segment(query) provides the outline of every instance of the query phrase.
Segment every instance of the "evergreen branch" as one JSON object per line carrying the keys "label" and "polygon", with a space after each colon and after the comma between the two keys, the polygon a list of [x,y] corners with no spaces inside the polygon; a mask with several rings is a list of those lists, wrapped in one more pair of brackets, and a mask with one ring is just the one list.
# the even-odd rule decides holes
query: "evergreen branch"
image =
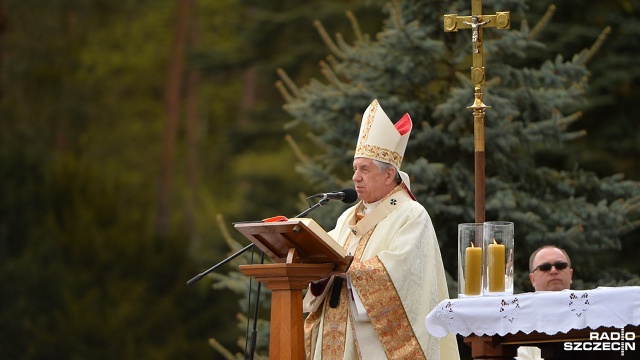
{"label": "evergreen branch", "polygon": [[210,338],[208,341],[209,345],[213,348],[221,355],[227,360],[234,360],[236,359],[234,355],[220,344],[215,338]]}
{"label": "evergreen branch", "polygon": [[599,50],[604,42],[607,38],[611,32],[611,27],[607,26],[600,34],[594,43],[591,48],[587,49],[583,52],[583,57],[578,63],[582,65],[586,65],[593,57]]}
{"label": "evergreen branch", "polygon": [[[287,93],[290,93],[292,98],[299,99],[301,98],[299,88],[282,68],[277,69],[277,71],[278,75],[289,90]],[[284,98],[287,99],[287,97]]]}
{"label": "evergreen branch", "polygon": [[[561,117],[559,110],[553,110],[553,114],[551,118],[544,120],[531,123],[527,126],[524,132],[530,136],[540,139],[540,135],[545,139],[549,139],[549,131],[553,131],[556,129],[565,130],[570,125],[578,121],[582,115],[582,112],[577,112],[568,116]],[[588,133],[584,130],[579,130],[571,132],[564,132],[559,136],[566,140],[574,140],[583,137]]]}
{"label": "evergreen branch", "polygon": [[320,21],[316,20],[312,23],[317,30],[322,39],[329,49],[335,55],[339,58],[345,60],[346,56],[338,47],[328,34],[326,30]]}
{"label": "evergreen branch", "polygon": [[556,6],[552,4],[548,8],[545,14],[544,15],[527,37],[528,40],[532,40],[536,38],[542,30],[543,28],[547,26],[547,25],[551,19],[556,9]]}
{"label": "evergreen branch", "polygon": [[[558,123],[562,126],[561,128],[565,129],[571,124],[579,120],[582,116],[582,112],[578,111],[568,116],[566,116],[558,120]],[[586,131],[582,130],[584,133],[584,135],[586,135]]]}
{"label": "evergreen branch", "polygon": [[565,230],[563,236],[570,237],[572,238],[584,233],[584,225],[582,224],[577,224]]}
{"label": "evergreen branch", "polygon": [[276,89],[280,92],[281,96],[284,98],[285,102],[289,104],[293,102],[294,100],[293,96],[290,94],[284,85],[282,81],[276,81],[275,85]]}
{"label": "evergreen branch", "polygon": [[471,81],[469,77],[466,75],[465,75],[458,71],[456,71],[454,75],[459,81],[465,85],[471,85]]}
{"label": "evergreen branch", "polygon": [[635,220],[626,225],[621,226],[621,229],[620,229],[622,233],[628,233],[640,227],[640,220]]}
{"label": "evergreen branch", "polygon": [[628,200],[624,203],[625,207],[625,210],[629,213],[636,212],[640,210],[640,196],[637,196],[633,198]]}
{"label": "evergreen branch", "polygon": [[585,137],[587,135],[587,131],[585,130],[577,130],[579,131],[569,132],[564,134],[563,137],[567,140],[574,140]]}
{"label": "evergreen branch", "polygon": [[302,162],[307,162],[308,158],[303,152],[300,148],[297,143],[290,134],[286,134],[285,137],[286,142],[288,143],[292,150],[295,156]]}
{"label": "evergreen branch", "polygon": [[352,11],[348,10],[346,13],[346,15],[350,22],[355,36],[356,40],[362,43],[364,39],[360,28],[359,23]]}
{"label": "evergreen branch", "polygon": [[522,34],[526,34],[530,33],[530,29],[528,21],[526,19],[522,19],[521,22],[520,31]]}
{"label": "evergreen branch", "polygon": [[342,48],[348,48],[350,47],[344,39],[343,35],[341,33],[337,33],[335,34],[337,46],[341,47]]}
{"label": "evergreen branch", "polygon": [[342,92],[346,92],[342,84],[333,71],[330,65],[324,61],[320,61],[320,66],[322,74],[326,77],[329,82],[333,84],[337,89],[338,90]]}
{"label": "evergreen branch", "polygon": [[[293,128],[301,123],[301,121],[296,119],[292,119],[294,120],[288,122],[283,125],[283,129],[285,130],[289,130]],[[283,108],[287,109],[287,105],[284,105]]]}
{"label": "evergreen branch", "polygon": [[488,89],[489,88],[500,85],[502,81],[501,77],[495,77],[486,81],[484,86]]}
{"label": "evergreen branch", "polygon": [[307,137],[312,141],[316,148],[320,148],[324,151],[328,152],[331,150],[331,146],[330,146],[314,134],[309,132],[308,134],[307,132]]}
{"label": "evergreen branch", "polygon": [[[400,34],[404,35],[407,42],[412,46],[416,46],[414,38],[410,32],[411,29],[415,30],[419,28],[420,24],[418,20],[410,22],[408,27],[403,23],[402,14],[399,0],[394,0],[393,3],[387,3],[388,8],[389,10],[390,16],[394,23]],[[407,77],[407,81],[412,81],[415,79],[412,77]]]}
{"label": "evergreen branch", "polygon": [[389,9],[390,16],[398,29],[402,29],[403,27],[401,19],[401,12],[399,2],[399,0],[395,0],[392,2],[387,3],[388,11]]}
{"label": "evergreen branch", "polygon": [[332,55],[328,55],[326,59],[326,61],[330,66],[335,67],[339,65],[340,64],[338,60],[333,56]]}

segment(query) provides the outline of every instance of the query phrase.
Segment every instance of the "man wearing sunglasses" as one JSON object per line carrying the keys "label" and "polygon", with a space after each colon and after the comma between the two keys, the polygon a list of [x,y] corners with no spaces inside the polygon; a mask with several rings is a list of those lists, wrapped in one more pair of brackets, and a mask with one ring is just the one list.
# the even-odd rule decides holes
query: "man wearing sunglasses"
{"label": "man wearing sunglasses", "polygon": [[536,291],[557,291],[571,288],[573,271],[568,254],[564,250],[552,245],[545,245],[534,251],[530,257],[529,266],[530,272],[529,277],[533,286]]}
{"label": "man wearing sunglasses", "polygon": [[[529,268],[530,272],[529,277],[535,291],[558,291],[571,288],[573,271],[568,254],[564,250],[553,245],[545,245],[534,251],[530,257],[529,262]],[[514,359],[519,360],[537,360],[541,359],[541,352],[539,348],[528,346],[522,346],[518,348],[518,356]]]}

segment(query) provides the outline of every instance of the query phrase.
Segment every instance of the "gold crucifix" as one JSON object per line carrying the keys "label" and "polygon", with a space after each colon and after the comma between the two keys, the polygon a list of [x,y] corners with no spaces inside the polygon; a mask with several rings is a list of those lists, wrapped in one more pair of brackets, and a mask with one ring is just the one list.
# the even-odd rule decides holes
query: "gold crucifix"
{"label": "gold crucifix", "polygon": [[482,47],[482,28],[487,27],[494,27],[498,29],[510,29],[510,12],[498,12],[494,15],[482,15],[482,0],[472,0],[472,16],[458,16],[454,14],[444,15],[444,32],[452,32],[468,28],[472,29],[472,57],[471,80],[474,86],[474,104],[468,107],[474,110],[474,139],[475,173],[475,223],[481,223],[485,221],[485,152],[484,129],[484,117],[485,109],[490,107],[483,103],[482,86],[485,80],[484,55]]}
{"label": "gold crucifix", "polygon": [[455,32],[459,29],[472,29],[472,38],[473,54],[472,52],[473,65],[471,71],[471,77],[472,83],[476,86],[483,83],[485,78],[484,67],[484,55],[482,49],[482,40],[483,42],[482,32],[483,28],[510,29],[510,12],[498,12],[494,15],[482,15],[482,0],[472,0],[472,16],[458,16],[455,14],[449,14],[444,16],[444,28],[445,32]]}

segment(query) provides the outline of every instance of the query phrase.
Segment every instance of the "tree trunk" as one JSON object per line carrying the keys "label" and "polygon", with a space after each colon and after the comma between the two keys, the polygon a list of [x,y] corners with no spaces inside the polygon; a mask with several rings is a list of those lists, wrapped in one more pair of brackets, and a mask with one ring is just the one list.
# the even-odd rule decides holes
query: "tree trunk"
{"label": "tree trunk", "polygon": [[171,201],[173,193],[173,182],[175,163],[175,153],[177,133],[180,114],[180,100],[184,69],[184,56],[187,38],[191,0],[177,0],[177,13],[169,62],[167,81],[165,91],[164,106],[165,122],[162,137],[161,150],[160,177],[156,221],[156,234],[162,236],[167,235],[170,230]]}
{"label": "tree trunk", "polygon": [[257,99],[258,77],[258,72],[255,66],[250,66],[243,70],[242,79],[243,88],[242,97],[239,109],[239,117],[238,121],[241,126],[249,126],[250,122],[250,116]]}
{"label": "tree trunk", "polygon": [[[198,192],[199,176],[199,110],[198,112],[199,101],[200,74],[198,70],[193,68],[188,70],[186,93],[186,136],[187,170],[187,195],[185,201],[185,229],[190,238],[193,239],[197,232],[196,207],[196,201]],[[198,19],[196,15],[191,21],[190,46],[192,49],[197,47],[200,39]],[[193,10],[197,5],[196,0],[193,0]]]}

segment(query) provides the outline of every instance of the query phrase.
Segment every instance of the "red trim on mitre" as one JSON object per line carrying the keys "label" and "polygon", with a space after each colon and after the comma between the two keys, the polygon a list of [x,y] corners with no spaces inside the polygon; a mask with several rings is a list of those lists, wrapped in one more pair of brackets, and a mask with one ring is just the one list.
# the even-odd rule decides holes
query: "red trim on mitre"
{"label": "red trim on mitre", "polygon": [[412,127],[412,121],[408,113],[404,113],[406,114],[394,125],[397,130],[402,137],[404,135],[411,131]]}

